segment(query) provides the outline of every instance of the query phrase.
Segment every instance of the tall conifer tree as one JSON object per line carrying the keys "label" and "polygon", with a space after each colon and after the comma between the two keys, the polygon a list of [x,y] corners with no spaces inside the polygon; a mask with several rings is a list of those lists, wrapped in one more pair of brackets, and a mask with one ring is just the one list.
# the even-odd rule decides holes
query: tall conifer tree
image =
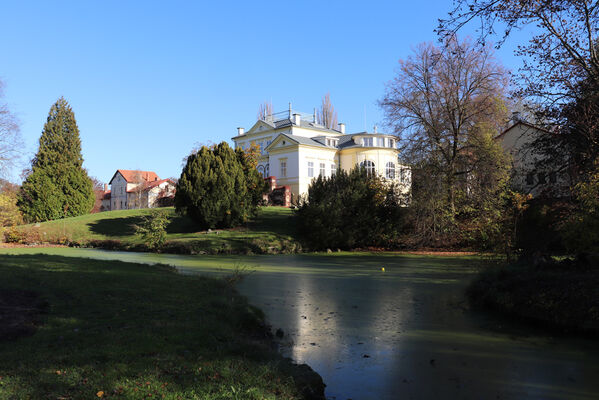
{"label": "tall conifer tree", "polygon": [[39,142],[39,149],[32,163],[32,171],[23,183],[19,197],[18,204],[26,219],[31,222],[43,221],[65,217],[82,215],[90,212],[94,203],[94,196],[92,183],[82,166],[83,162],[79,132],[72,108],[62,96],[51,108]]}

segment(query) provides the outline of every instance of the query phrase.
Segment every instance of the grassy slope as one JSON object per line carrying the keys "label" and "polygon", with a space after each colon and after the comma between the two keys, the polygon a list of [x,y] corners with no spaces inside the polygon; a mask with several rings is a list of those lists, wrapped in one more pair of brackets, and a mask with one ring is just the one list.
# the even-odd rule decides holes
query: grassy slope
{"label": "grassy slope", "polygon": [[[166,240],[177,242],[194,242],[201,248],[213,249],[218,248],[225,248],[238,249],[242,247],[266,247],[270,246],[281,247],[296,240],[295,224],[292,220],[293,210],[280,207],[262,207],[256,219],[243,227],[211,233],[199,232],[193,221],[186,217],[177,215],[173,208],[164,208],[170,219],[170,223],[167,228],[168,235]],[[43,240],[54,241],[61,237],[65,236],[71,241],[84,243],[93,240],[117,240],[131,245],[140,244],[142,240],[135,232],[135,225],[141,222],[143,216],[150,212],[147,208],[140,210],[124,210],[104,212],[42,223],[35,229],[39,231]]]}
{"label": "grassy slope", "polygon": [[0,256],[0,290],[21,289],[36,291],[50,306],[43,318],[45,322],[34,335],[11,341],[0,341],[0,398],[22,399],[29,398],[50,398],[55,399],[96,398],[100,395],[105,398],[231,399],[298,398],[298,390],[287,372],[289,367],[264,343],[260,311],[250,306],[223,281],[193,276],[183,276],[166,267],[50,256]]}

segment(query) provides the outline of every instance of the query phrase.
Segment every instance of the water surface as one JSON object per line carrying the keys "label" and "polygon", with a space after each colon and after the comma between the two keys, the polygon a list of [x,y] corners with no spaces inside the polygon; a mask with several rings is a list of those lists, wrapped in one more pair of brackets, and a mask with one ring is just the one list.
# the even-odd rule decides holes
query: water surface
{"label": "water surface", "polygon": [[239,285],[239,290],[265,312],[274,329],[281,328],[285,333],[280,351],[298,361],[307,363],[321,375],[327,385],[328,399],[592,399],[599,398],[599,342],[580,338],[555,337],[525,325],[508,323],[494,316],[470,310],[463,296],[463,290],[478,269],[476,259],[403,256],[398,255],[346,254],[266,256],[189,256],[118,252],[83,249],[48,248],[44,249],[1,249],[2,253],[39,253],[174,265],[184,273],[227,274],[237,269],[251,271]]}

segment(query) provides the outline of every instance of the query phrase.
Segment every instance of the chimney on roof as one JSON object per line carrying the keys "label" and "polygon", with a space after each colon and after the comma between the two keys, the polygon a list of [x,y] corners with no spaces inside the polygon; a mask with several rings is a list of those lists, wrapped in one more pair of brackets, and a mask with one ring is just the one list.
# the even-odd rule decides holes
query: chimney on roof
{"label": "chimney on roof", "polygon": [[105,193],[108,192],[108,184],[104,184],[104,191]]}
{"label": "chimney on roof", "polygon": [[521,113],[519,111],[516,111],[512,112],[512,120],[515,124],[516,123],[521,121]]}
{"label": "chimney on roof", "polygon": [[343,134],[345,134],[345,124],[343,123],[339,123],[338,126],[338,131]]}
{"label": "chimney on roof", "polygon": [[317,115],[316,108],[314,108],[313,111],[313,123],[316,124],[317,120]]}
{"label": "chimney on roof", "polygon": [[244,135],[244,129],[243,127],[239,127],[237,128],[238,132],[238,136]]}
{"label": "chimney on roof", "polygon": [[299,126],[300,126],[301,120],[301,115],[297,113],[294,113],[293,116],[293,124]]}

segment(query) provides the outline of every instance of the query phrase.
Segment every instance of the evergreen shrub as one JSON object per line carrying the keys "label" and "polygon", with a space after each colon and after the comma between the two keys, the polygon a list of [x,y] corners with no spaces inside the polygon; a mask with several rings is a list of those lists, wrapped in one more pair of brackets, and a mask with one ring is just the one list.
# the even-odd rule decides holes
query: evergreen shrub
{"label": "evergreen shrub", "polygon": [[395,184],[384,182],[381,178],[368,175],[364,169],[355,168],[348,173],[342,170],[330,177],[319,176],[309,187],[307,197],[301,201],[298,211],[298,223],[300,232],[307,245],[314,249],[337,248],[348,249],[371,246],[393,247],[403,228],[405,208],[400,205],[399,193]]}
{"label": "evergreen shrub", "polygon": [[210,148],[204,146],[188,157],[178,182],[175,198],[175,207],[178,212],[188,216],[198,223],[201,229],[227,228],[234,227],[246,222],[256,214],[259,202],[264,187],[263,180],[255,169],[250,167],[252,162],[244,151],[236,151],[223,142]]}

